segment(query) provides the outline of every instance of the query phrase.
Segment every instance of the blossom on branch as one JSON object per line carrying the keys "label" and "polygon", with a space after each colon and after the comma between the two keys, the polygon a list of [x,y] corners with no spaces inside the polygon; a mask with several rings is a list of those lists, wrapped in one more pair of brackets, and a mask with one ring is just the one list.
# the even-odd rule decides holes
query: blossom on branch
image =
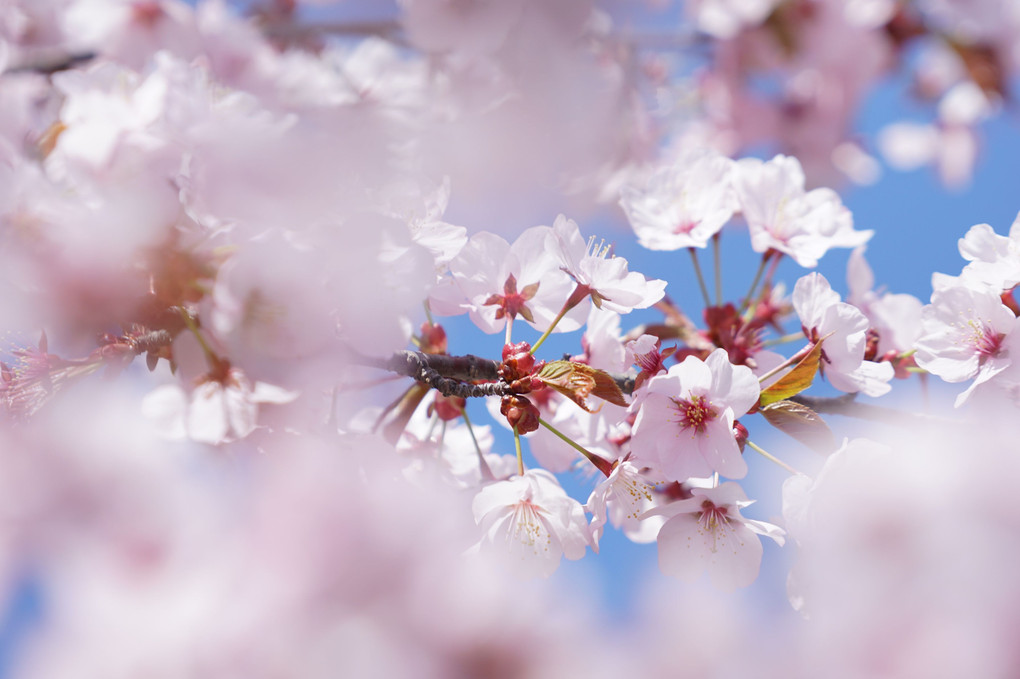
{"label": "blossom on branch", "polygon": [[760,392],[759,382],[748,367],[731,365],[725,350],[716,348],[704,361],[689,355],[681,364],[672,366],[667,373],[652,377],[635,397],[632,409],[638,409],[630,445],[635,463],[645,464],[673,481],[683,481],[691,477],[706,477],[716,472],[729,478],[742,478],[748,471],[733,432],[733,419],[744,414],[757,402]]}
{"label": "blossom on branch", "polygon": [[830,189],[822,188],[806,191],[804,174],[798,159],[779,154],[769,162],[748,158],[738,161],[733,177],[742,213],[748,224],[753,249],[759,253],[773,249],[791,256],[798,264],[806,268],[813,268],[827,251],[834,247],[855,247],[868,241],[873,231],[854,231],[852,214],[842,203],[838,195]]}
{"label": "blossom on branch", "polygon": [[164,385],[155,389],[144,398],[142,404],[143,414],[154,422],[157,429],[165,436],[172,439],[188,439],[211,444],[222,444],[246,437],[257,428],[258,405],[263,403],[284,404],[295,400],[299,394],[277,386],[258,381],[254,383],[238,368],[227,367],[223,370],[205,375],[189,395],[177,384]]}
{"label": "blossom on branch", "polygon": [[894,369],[890,363],[876,363],[864,360],[867,341],[868,319],[854,306],[841,302],[839,294],[832,290],[827,280],[818,273],[812,273],[799,279],[795,286],[792,298],[793,305],[801,321],[803,330],[811,342],[823,341],[819,370],[835,388],[851,393],[860,392],[870,396],[880,396],[891,389],[888,383],[894,376]]}
{"label": "blossom on branch", "polygon": [[649,280],[639,273],[629,271],[626,259],[609,254],[610,247],[595,246],[594,236],[585,244],[574,221],[560,214],[555,222],[546,245],[558,257],[563,269],[577,285],[580,290],[590,295],[595,306],[622,314],[628,313],[635,308],[646,308],[663,298],[666,283],[661,280]]}
{"label": "blossom on branch", "polygon": [[757,576],[763,552],[759,535],[770,537],[780,545],[784,543],[784,530],[772,524],[744,518],[739,511],[752,503],[737,483],[727,482],[713,488],[692,488],[691,498],[668,504],[652,510],[648,515],[660,515],[668,517],[659,532],[658,539],[660,569],[666,574],[692,582],[707,570],[714,585],[727,592],[751,584]]}
{"label": "blossom on branch", "polygon": [[568,496],[553,476],[544,469],[527,470],[524,475],[486,485],[476,496],[472,504],[475,519],[483,533],[480,545],[483,549],[506,553],[517,562],[518,573],[525,577],[547,577],[554,572],[563,556],[573,560],[583,557],[590,540],[589,528],[581,504]]}
{"label": "blossom on branch", "polygon": [[974,379],[973,383],[957,397],[955,404],[958,408],[967,400],[975,387],[990,380],[1010,366],[1012,361],[1010,348],[1020,337],[1015,331],[1020,321],[1009,308],[1002,303],[998,292],[975,288],[962,282],[954,282],[933,291],[930,304],[922,309],[921,336],[917,341],[915,359],[919,366],[949,382],[958,382]]}
{"label": "blossom on branch", "polygon": [[[432,292],[428,302],[434,312],[443,315],[453,315],[468,312],[473,322],[486,333],[496,333],[503,329],[508,320],[519,316],[538,330],[547,329],[573,290],[570,278],[560,270],[555,256],[547,251],[546,242],[551,233],[549,227],[539,226],[525,230],[511,245],[497,235],[485,232],[475,234],[449,264],[450,276],[442,280]],[[563,332],[581,327],[585,313],[583,309],[567,316],[558,323],[555,330]]]}
{"label": "blossom on branch", "polygon": [[732,183],[733,161],[717,152],[697,148],[684,154],[671,164],[657,168],[643,187],[627,186],[622,189],[620,203],[642,246],[654,250],[674,250],[686,247],[705,248],[711,237],[718,233],[738,208],[736,197]]}

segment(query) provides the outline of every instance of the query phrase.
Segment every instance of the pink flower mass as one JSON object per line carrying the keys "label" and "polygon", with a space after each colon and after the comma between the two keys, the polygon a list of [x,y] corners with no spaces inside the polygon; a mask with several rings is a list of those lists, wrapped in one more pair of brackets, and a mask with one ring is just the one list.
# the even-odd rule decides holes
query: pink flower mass
{"label": "pink flower mass", "polygon": [[1019,503],[1020,209],[1002,179],[1015,176],[1020,136],[1010,115],[1020,81],[1020,12],[1011,0],[650,0],[4,0],[0,15],[0,679],[588,677],[991,678],[1020,676]]}

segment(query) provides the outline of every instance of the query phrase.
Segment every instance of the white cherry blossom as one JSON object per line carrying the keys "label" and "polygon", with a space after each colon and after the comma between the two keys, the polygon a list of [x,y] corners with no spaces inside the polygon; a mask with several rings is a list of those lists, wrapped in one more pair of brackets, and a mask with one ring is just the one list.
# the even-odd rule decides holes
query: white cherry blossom
{"label": "white cherry blossom", "polygon": [[626,259],[609,255],[609,248],[600,243],[596,247],[594,236],[585,243],[580,234],[577,223],[560,214],[555,221],[546,246],[560,259],[562,267],[577,284],[589,289],[594,305],[621,314],[628,313],[635,308],[646,308],[663,298],[666,282],[661,280],[651,280],[636,272],[629,272]]}
{"label": "white cherry blossom", "polygon": [[952,284],[936,288],[931,296],[931,303],[923,308],[921,337],[917,341],[915,359],[919,366],[949,382],[959,382],[974,379],[970,387],[956,398],[957,408],[965,402],[975,387],[992,379],[1012,363],[1010,348],[1015,339],[1014,332],[1020,322],[1011,310],[1002,303],[998,293],[970,286],[960,280]]}
{"label": "white cherry blossom", "polygon": [[973,225],[959,242],[959,250],[962,257],[968,261],[961,274],[962,278],[985,286],[994,291],[1010,290],[1020,282],[1020,213],[1010,227],[1009,236],[1000,236],[987,224]]}
{"label": "white cherry blossom", "polygon": [[805,333],[811,341],[823,340],[823,344],[819,370],[832,386],[846,392],[860,392],[870,396],[880,396],[891,389],[888,383],[894,376],[894,369],[890,363],[877,363],[864,360],[867,341],[868,320],[860,310],[849,304],[840,301],[840,297],[821,274],[812,273],[797,280],[792,297],[792,303],[800,319]]}
{"label": "white cherry blossom", "polygon": [[167,439],[186,439],[213,444],[225,443],[246,437],[256,429],[259,404],[285,404],[297,399],[298,393],[273,385],[258,381],[253,384],[241,370],[233,367],[219,378],[207,377],[189,395],[177,384],[169,384],[158,387],[147,395],[142,402],[142,413],[155,423],[157,428]]}
{"label": "white cherry blossom", "polygon": [[727,592],[749,585],[756,579],[760,566],[763,550],[759,535],[770,537],[782,546],[785,532],[773,524],[744,518],[739,511],[752,503],[738,484],[730,481],[713,488],[695,488],[691,490],[692,497],[656,508],[650,514],[668,517],[658,534],[659,562],[662,572],[692,583],[707,570],[714,586]]}
{"label": "white cherry blossom", "polygon": [[642,246],[654,250],[674,250],[686,247],[704,248],[711,237],[718,233],[738,208],[731,178],[733,161],[717,152],[696,148],[682,155],[672,163],[656,169],[643,187],[626,186],[622,189],[620,203]]}
{"label": "white cherry blossom", "polygon": [[789,255],[801,266],[812,269],[829,249],[836,247],[855,247],[867,241],[873,232],[854,230],[852,215],[834,191],[824,188],[805,191],[805,177],[799,161],[793,157],[779,155],[768,162],[750,158],[738,160],[734,174],[734,181],[742,212],[750,230],[752,246],[757,253],[773,249]]}
{"label": "white cherry blossom", "polygon": [[716,472],[729,478],[742,478],[748,470],[733,433],[733,419],[746,413],[758,399],[760,392],[759,382],[747,366],[734,366],[729,361],[725,349],[715,349],[704,362],[690,355],[681,364],[670,367],[667,373],[652,377],[636,397],[632,408],[638,408],[631,441],[634,463],[647,464],[669,480],[682,481],[695,476],[706,477]]}
{"label": "white cherry blossom", "polygon": [[585,507],[592,515],[591,528],[593,549],[598,552],[599,542],[607,522],[623,530],[628,537],[636,542],[652,542],[662,524],[662,517],[644,516],[656,504],[652,492],[654,482],[648,478],[630,460],[621,460],[614,467],[610,476],[602,480],[590,495]]}
{"label": "white cherry blossom", "polygon": [[901,354],[912,350],[920,332],[920,322],[922,302],[912,295],[907,294],[881,293],[872,289],[874,285],[873,273],[864,256],[865,246],[860,246],[852,252],[847,265],[847,280],[849,289],[848,302],[859,309],[867,317],[871,328],[878,333],[878,355],[882,356],[889,352]]}
{"label": "white cherry blossom", "polygon": [[[559,260],[546,249],[547,238],[552,235],[549,227],[537,226],[526,230],[511,244],[495,234],[484,232],[475,234],[449,263],[450,276],[440,282],[429,297],[432,311],[441,315],[453,315],[468,312],[473,322],[486,333],[496,333],[503,329],[509,316],[520,317],[540,331],[547,329],[573,291],[573,282],[559,267]],[[561,320],[555,328],[560,332],[575,330],[580,327],[586,314],[585,309],[575,309]]]}
{"label": "white cherry blossom", "polygon": [[524,577],[547,577],[554,572],[563,556],[573,560],[583,557],[590,540],[589,530],[581,504],[570,498],[552,475],[544,469],[527,470],[523,476],[517,476],[485,486],[475,497],[472,505],[475,518],[483,533],[480,545],[484,549],[507,553],[516,562],[517,572]]}

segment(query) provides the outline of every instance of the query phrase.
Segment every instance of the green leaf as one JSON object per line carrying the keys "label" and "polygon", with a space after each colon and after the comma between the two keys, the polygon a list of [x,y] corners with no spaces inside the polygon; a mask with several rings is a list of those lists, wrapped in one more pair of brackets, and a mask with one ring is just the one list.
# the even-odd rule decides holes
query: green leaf
{"label": "green leaf", "polygon": [[819,453],[828,454],[836,450],[836,442],[835,437],[827,425],[817,413],[807,406],[787,400],[782,400],[762,407],[759,411],[770,424]]}
{"label": "green leaf", "polygon": [[587,412],[594,412],[587,404],[586,399],[590,394],[616,405],[624,407],[628,405],[619,387],[610,374],[582,363],[561,360],[549,362],[537,373],[537,377],[545,384],[573,401]]}
{"label": "green leaf", "polygon": [[810,387],[817,372],[823,344],[825,338],[821,338],[811,349],[796,365],[796,366],[773,384],[761,391],[759,402],[760,407],[783,400],[800,393]]}

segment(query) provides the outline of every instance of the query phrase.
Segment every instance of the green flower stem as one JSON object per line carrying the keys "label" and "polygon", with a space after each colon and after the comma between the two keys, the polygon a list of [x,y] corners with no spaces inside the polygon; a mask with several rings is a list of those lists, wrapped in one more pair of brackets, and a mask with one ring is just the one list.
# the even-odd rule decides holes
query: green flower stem
{"label": "green flower stem", "polygon": [[742,303],[740,309],[741,314],[750,307],[752,299],[756,293],[757,287],[761,279],[771,254],[772,250],[767,250],[763,255],[759,266],[756,272],[749,290]]}
{"label": "green flower stem", "polygon": [[805,337],[802,332],[788,334],[781,337],[766,340],[761,344],[765,347],[770,347],[796,341]]}
{"label": "green flower stem", "polygon": [[178,307],[179,313],[189,331],[196,337],[211,368],[217,368],[220,364],[222,360],[210,346],[201,333],[194,320],[184,307]]}
{"label": "green flower stem", "polygon": [[612,472],[612,463],[588,451],[583,447],[578,444],[543,419],[539,417],[539,423],[562,440],[579,452],[601,472],[608,478]]}
{"label": "green flower stem", "polygon": [[[576,305],[576,303],[570,304],[574,296],[572,293],[570,300],[569,298],[543,335],[533,344],[529,353],[534,354],[536,351],[553,331],[556,326],[566,313]],[[506,342],[509,343],[509,338]]]}
{"label": "green flower stem", "polygon": [[696,248],[690,247],[688,249],[693,265],[706,308],[711,307],[712,306],[709,295],[700,266],[697,256]]}
{"label": "green flower stem", "polygon": [[518,466],[518,474],[523,477],[524,474],[524,466],[520,441],[520,436],[517,428],[515,425],[513,429],[516,455]]}
{"label": "green flower stem", "polygon": [[801,472],[774,456],[764,450],[749,440],[748,439],[747,445],[767,459],[778,465],[790,473],[796,475],[800,475]]}
{"label": "green flower stem", "polygon": [[[461,414],[467,426],[470,435],[474,444],[478,458],[481,475],[483,481],[491,481],[495,478],[482,452],[473,429],[472,425],[465,408],[461,408]],[[519,450],[519,441],[518,448]]]}
{"label": "green flower stem", "polygon": [[716,233],[713,237],[712,241],[713,245],[714,269],[716,305],[722,307],[721,263],[720,246],[720,233]]}

